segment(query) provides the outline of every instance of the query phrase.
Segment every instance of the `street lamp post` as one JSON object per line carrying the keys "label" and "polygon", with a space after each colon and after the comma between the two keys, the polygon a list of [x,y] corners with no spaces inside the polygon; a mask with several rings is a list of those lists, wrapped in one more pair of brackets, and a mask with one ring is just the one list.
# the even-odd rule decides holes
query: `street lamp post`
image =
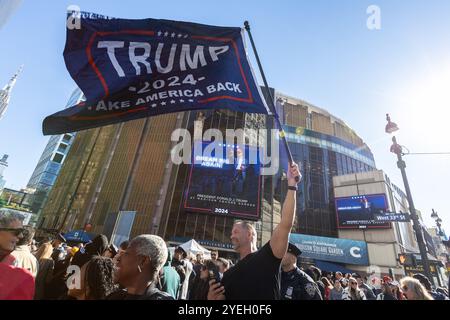
{"label": "street lamp post", "polygon": [[441,228],[442,224],[442,219],[438,216],[437,212],[433,209],[432,210],[431,218],[435,220],[437,227],[438,227],[439,237],[443,237],[444,235]]}
{"label": "street lamp post", "polygon": [[[410,216],[413,223],[413,228],[415,232],[418,244],[422,262],[424,269],[425,275],[433,284],[433,279],[431,275],[430,269],[430,265],[428,260],[427,253],[422,230],[413,200],[409,184],[406,173],[406,164],[402,157],[403,154],[402,147],[397,143],[395,135],[392,139],[393,143],[390,150],[393,153],[397,155],[397,165],[401,172],[410,210]],[[387,113],[386,118],[388,122],[385,131],[390,134],[400,129],[398,127],[395,123],[391,122],[389,115]]]}

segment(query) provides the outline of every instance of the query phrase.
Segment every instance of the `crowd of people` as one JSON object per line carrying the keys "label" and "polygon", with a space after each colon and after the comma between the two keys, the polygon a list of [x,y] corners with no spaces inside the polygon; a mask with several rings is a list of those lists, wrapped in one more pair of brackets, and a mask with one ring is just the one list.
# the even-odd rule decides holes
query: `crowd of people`
{"label": "crowd of people", "polygon": [[296,164],[290,168],[288,176],[288,193],[283,204],[281,221],[272,234],[270,241],[258,250],[256,245],[257,233],[253,225],[245,221],[237,221],[233,226],[230,239],[239,258],[236,262],[219,256],[219,252],[213,251],[207,256],[200,254],[194,255],[180,246],[171,250],[160,236],[152,235],[140,235],[115,247],[105,235],[98,235],[87,244],[77,243],[69,245],[62,234],[36,242],[34,229],[22,225],[22,216],[8,212],[0,212],[0,300],[34,299],[39,300],[53,299],[60,300],[263,300],[449,300],[446,287],[434,290],[428,278],[420,274],[403,278],[398,282],[386,276],[382,280],[381,288],[373,288],[367,279],[356,273],[326,272],[314,266],[300,267],[297,260],[301,253],[298,247],[288,241],[295,214],[295,194],[298,181],[295,177],[301,175]]}

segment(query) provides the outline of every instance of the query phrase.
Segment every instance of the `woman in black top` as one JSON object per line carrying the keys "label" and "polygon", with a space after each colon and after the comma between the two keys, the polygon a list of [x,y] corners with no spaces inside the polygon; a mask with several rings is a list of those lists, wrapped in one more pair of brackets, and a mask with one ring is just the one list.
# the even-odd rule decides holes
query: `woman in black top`
{"label": "woman in black top", "polygon": [[118,259],[113,278],[115,282],[121,285],[125,290],[118,291],[108,296],[107,300],[173,300],[173,298],[168,294],[159,290],[155,287],[157,275],[167,259],[167,248],[163,239],[154,235],[140,235],[132,240],[126,250]]}

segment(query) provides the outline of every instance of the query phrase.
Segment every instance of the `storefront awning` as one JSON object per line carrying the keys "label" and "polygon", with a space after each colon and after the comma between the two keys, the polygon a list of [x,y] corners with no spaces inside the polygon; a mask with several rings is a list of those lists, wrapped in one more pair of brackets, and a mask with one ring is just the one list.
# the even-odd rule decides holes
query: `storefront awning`
{"label": "storefront awning", "polygon": [[322,271],[335,272],[339,271],[344,274],[347,273],[351,273],[355,272],[351,270],[346,268],[342,265],[330,262],[317,260],[315,262],[315,266],[322,270]]}

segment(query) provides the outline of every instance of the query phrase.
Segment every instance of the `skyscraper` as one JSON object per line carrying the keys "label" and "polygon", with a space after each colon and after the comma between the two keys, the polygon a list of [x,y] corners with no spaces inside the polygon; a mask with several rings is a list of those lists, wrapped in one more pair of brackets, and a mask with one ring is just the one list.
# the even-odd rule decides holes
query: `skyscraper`
{"label": "skyscraper", "polygon": [[21,66],[14,76],[11,78],[7,85],[0,90],[0,118],[1,120],[6,111],[9,103],[10,99],[11,92],[16,82],[18,76],[21,72],[23,68],[23,66]]}
{"label": "skyscraper", "polygon": [[[39,213],[40,210],[50,190],[54,184],[59,173],[66,156],[69,151],[75,136],[74,132],[65,134],[51,136],[26,187],[34,191],[34,199],[32,203],[31,208],[34,213]],[[72,93],[66,105],[66,108],[73,106],[82,100],[84,96],[80,89],[76,88]]]}
{"label": "skyscraper", "polygon": [[6,167],[7,169],[8,165],[7,161],[8,155],[5,154],[0,160],[0,194],[1,194],[3,189],[6,182],[3,177],[3,173]]}

